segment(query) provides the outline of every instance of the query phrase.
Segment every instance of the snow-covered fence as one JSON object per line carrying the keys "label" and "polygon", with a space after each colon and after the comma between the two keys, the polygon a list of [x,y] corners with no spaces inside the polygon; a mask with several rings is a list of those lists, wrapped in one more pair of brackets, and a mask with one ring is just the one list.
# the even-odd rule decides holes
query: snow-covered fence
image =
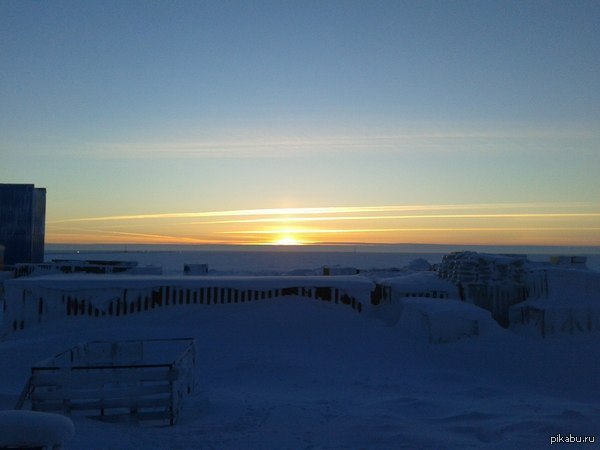
{"label": "snow-covered fence", "polygon": [[34,366],[29,384],[29,395],[33,411],[58,411],[69,414],[77,412],[99,417],[105,420],[133,420],[173,425],[178,417],[184,397],[191,392],[194,386],[195,350],[194,339],[178,339],[109,342],[98,341],[81,344]]}
{"label": "snow-covered fence", "polygon": [[67,317],[116,317],[139,313],[153,309],[186,305],[211,305],[250,302],[287,296],[296,296],[324,301],[347,306],[360,313],[371,309],[370,297],[374,284],[369,279],[358,276],[320,277],[233,277],[183,276],[179,277],[110,275],[57,275],[37,278],[24,277],[5,282],[5,308],[0,336],[27,328],[46,321]]}
{"label": "snow-covered fence", "polygon": [[594,332],[600,331],[600,273],[588,270],[554,269],[545,271],[546,277],[545,283],[547,295],[542,297],[532,299],[514,306],[510,310],[510,325],[517,330],[529,330],[543,337],[555,334],[574,334]]}
{"label": "snow-covered fence", "polygon": [[501,325],[505,327],[509,325],[509,308],[513,305],[522,302],[527,298],[525,290],[522,285],[510,284],[468,284],[466,291],[466,301],[487,310],[491,312],[493,318]]}
{"label": "snow-covered fence", "polygon": [[556,334],[576,334],[594,332],[600,332],[600,305],[568,305],[562,304],[556,305],[551,303],[544,305],[539,302],[535,302],[535,304],[520,304],[511,309],[510,314],[510,322],[512,327],[518,330],[523,327],[529,328],[541,337],[545,337]]}
{"label": "snow-covered fence", "polygon": [[462,299],[485,309],[491,312],[493,317],[498,323],[504,327],[508,326],[510,322],[510,308],[514,305],[521,303],[529,299],[538,298],[547,298],[549,289],[546,269],[534,269],[523,273],[520,282],[516,282],[506,281],[502,282],[470,283],[465,286],[459,285]]}

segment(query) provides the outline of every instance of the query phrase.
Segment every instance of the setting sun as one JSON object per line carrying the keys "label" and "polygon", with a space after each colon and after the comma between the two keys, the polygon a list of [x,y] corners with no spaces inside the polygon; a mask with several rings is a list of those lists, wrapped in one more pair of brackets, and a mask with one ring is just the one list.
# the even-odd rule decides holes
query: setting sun
{"label": "setting sun", "polygon": [[293,236],[289,235],[284,235],[272,242],[272,245],[302,245],[302,242],[297,239]]}

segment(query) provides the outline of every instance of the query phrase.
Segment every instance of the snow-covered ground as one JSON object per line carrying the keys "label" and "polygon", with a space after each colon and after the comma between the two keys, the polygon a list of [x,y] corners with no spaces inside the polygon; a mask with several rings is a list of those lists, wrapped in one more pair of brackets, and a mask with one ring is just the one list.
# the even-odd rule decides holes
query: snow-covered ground
{"label": "snow-covered ground", "polygon": [[[65,449],[319,448],[546,448],[556,435],[600,438],[600,343],[598,333],[552,336],[545,339],[520,335],[484,320],[485,333],[444,344],[430,344],[428,339],[399,322],[393,326],[332,303],[297,297],[286,297],[239,304],[183,305],[122,317],[64,319],[15,333],[0,343],[0,410],[12,409],[30,373],[32,364],[81,343],[89,340],[195,337],[198,357],[197,388],[187,400],[178,423],[172,427],[145,427],[131,423],[110,424],[74,415],[75,435],[65,443]],[[210,269],[230,273],[304,270],[310,272],[330,263],[363,268],[404,266],[415,256],[375,258],[363,266],[353,253],[336,259],[328,254],[308,260],[291,261],[280,255],[285,264],[278,266],[265,255],[241,257],[220,268],[217,261],[193,259],[191,254],[162,254],[166,273],[183,270],[183,263],[208,263]],[[161,254],[102,255],[104,259],[132,259],[144,264],[161,264]]]}

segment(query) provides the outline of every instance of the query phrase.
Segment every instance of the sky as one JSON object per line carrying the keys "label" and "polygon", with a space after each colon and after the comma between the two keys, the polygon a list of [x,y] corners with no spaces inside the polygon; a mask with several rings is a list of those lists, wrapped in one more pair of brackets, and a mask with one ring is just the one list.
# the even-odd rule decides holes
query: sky
{"label": "sky", "polygon": [[600,7],[597,1],[193,1],[0,1],[0,183],[31,183],[47,189],[46,243],[175,243],[179,244],[414,243],[505,245],[600,245]]}

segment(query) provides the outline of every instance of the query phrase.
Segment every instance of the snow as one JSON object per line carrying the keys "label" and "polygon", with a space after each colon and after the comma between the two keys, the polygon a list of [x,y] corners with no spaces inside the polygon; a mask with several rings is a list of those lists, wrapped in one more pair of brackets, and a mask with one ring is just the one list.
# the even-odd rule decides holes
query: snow
{"label": "snow", "polygon": [[150,288],[163,285],[176,285],[180,287],[196,287],[200,286],[242,288],[267,289],[272,288],[279,289],[290,286],[317,286],[326,287],[332,284],[355,288],[358,284],[365,290],[371,289],[371,283],[368,279],[358,276],[337,276],[333,277],[309,276],[189,276],[105,275],[90,275],[86,274],[68,275],[60,275],[50,275],[32,278],[27,277],[6,281],[5,285],[9,290],[11,286],[23,286],[56,289],[78,290],[85,289],[97,290],[109,287],[117,289],[132,288]]}
{"label": "snow", "polygon": [[458,294],[456,286],[452,283],[438,277],[435,272],[418,272],[397,277],[387,278],[378,281],[382,284],[389,285],[401,296],[405,293],[423,293],[436,291],[449,293],[452,297],[456,297]]}
{"label": "snow", "polygon": [[[0,345],[0,410],[13,408],[34,364],[85,341],[194,338],[197,346],[196,388],[185,402],[178,423],[172,427],[145,427],[135,423],[108,423],[73,414],[76,434],[65,441],[64,449],[161,449],[214,448],[224,449],[333,448],[545,448],[558,433],[594,437],[600,422],[600,350],[597,333],[533,338],[495,325],[487,311],[451,299],[404,297],[399,321],[391,324],[330,302],[295,295],[236,304],[179,305],[121,317],[95,317],[59,318],[10,334]],[[372,286],[371,281],[360,277],[321,277],[353,287]],[[406,284],[416,291],[424,287],[422,274],[389,282]],[[253,279],[236,277],[224,281],[248,285],[274,282],[269,277]],[[419,328],[410,316],[427,317],[434,326]],[[179,277],[177,283],[195,283],[199,277]],[[452,334],[457,330],[472,330],[477,322],[477,333]],[[140,277],[139,283],[150,283],[151,277]],[[191,258],[182,254],[180,267]]]}
{"label": "snow", "polygon": [[413,338],[434,344],[454,342],[460,339],[499,332],[499,326],[491,317],[489,312],[457,300],[449,300],[424,298],[406,298],[401,300],[401,312],[397,326],[400,331]]}
{"label": "snow", "polygon": [[10,410],[8,411],[0,411],[0,447],[18,448],[19,447],[38,447],[59,445],[68,439],[72,437],[75,431],[73,423],[70,419],[61,415],[49,413],[17,410]]}

